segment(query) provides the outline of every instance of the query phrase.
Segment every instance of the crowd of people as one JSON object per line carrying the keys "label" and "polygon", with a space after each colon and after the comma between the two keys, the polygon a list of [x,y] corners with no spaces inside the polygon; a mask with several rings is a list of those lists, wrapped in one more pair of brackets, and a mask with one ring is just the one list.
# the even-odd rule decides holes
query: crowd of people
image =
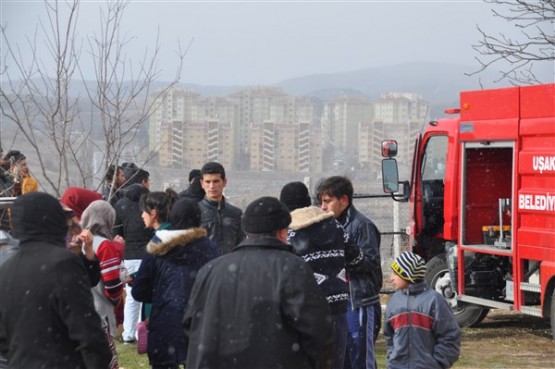
{"label": "crowd of people", "polygon": [[150,174],[132,163],[111,166],[107,171],[104,187],[100,191],[70,186],[59,199],[38,190],[37,181],[30,176],[23,153],[10,151],[3,159],[0,186],[1,194],[16,197],[11,209],[4,211],[0,244],[0,368],[119,368],[115,339],[121,339],[124,344],[137,344],[137,322],[148,323],[147,355],[152,369],[205,368],[281,368],[376,369],[375,344],[382,327],[387,347],[387,368],[450,368],[460,355],[460,330],[447,303],[438,293],[427,288],[424,282],[425,261],[417,255],[406,251],[392,262],[391,282],[396,288],[382,318],[380,295],[383,281],[379,229],[353,205],[353,183],[345,176],[333,176],[320,180],[312,197],[303,182],[285,183],[280,193],[255,199],[243,211],[226,200],[224,192],[228,182],[223,165],[213,161],[189,173],[189,187],[182,191],[150,191]]}

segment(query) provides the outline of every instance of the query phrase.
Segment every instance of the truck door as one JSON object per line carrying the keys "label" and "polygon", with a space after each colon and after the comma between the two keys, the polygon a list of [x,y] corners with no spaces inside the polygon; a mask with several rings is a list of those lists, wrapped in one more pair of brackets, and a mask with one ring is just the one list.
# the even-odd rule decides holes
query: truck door
{"label": "truck door", "polygon": [[446,162],[448,138],[446,135],[432,135],[425,138],[423,149],[420,160],[421,165],[416,175],[420,177],[419,186],[416,186],[416,199],[422,199],[419,201],[415,201],[415,210],[417,243],[418,247],[417,252],[428,260],[437,254],[444,252],[443,241],[444,209],[444,186]]}

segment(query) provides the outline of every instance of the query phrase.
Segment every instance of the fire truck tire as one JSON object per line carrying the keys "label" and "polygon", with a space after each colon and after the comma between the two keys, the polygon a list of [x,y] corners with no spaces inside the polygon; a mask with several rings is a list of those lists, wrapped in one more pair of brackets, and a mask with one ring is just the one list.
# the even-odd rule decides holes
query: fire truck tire
{"label": "fire truck tire", "polygon": [[552,334],[552,335],[555,340],[555,289],[552,294],[551,303],[550,315],[550,319]]}
{"label": "fire truck tire", "polygon": [[456,299],[456,294],[453,294],[451,284],[446,256],[445,254],[441,254],[432,258],[427,264],[427,270],[425,280],[428,286],[443,295],[448,303],[452,307],[456,320],[461,327],[473,327],[477,325],[487,316],[490,309],[475,305],[462,303]]}

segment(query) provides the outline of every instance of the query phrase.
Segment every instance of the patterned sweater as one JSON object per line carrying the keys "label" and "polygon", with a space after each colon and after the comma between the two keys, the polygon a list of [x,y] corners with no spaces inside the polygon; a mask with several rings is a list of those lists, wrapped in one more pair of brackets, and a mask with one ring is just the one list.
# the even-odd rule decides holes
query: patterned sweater
{"label": "patterned sweater", "polygon": [[362,255],[349,240],[348,235],[343,228],[333,217],[333,212],[326,212],[314,206],[297,209],[291,213],[292,221],[289,227],[288,243],[294,247],[296,253],[301,257],[311,266],[316,280],[327,300],[332,314],[337,314],[346,312],[349,295],[345,269],[345,264],[355,265],[362,260]]}
{"label": "patterned sweater", "polygon": [[101,236],[94,236],[93,242],[93,246],[96,256],[100,263],[101,275],[101,281],[96,287],[92,288],[95,307],[102,320],[107,318],[110,326],[110,331],[114,337],[117,331],[117,327],[114,310],[114,306],[117,304],[123,293],[123,283],[120,277],[120,267],[123,257],[123,247],[120,243],[111,241]]}

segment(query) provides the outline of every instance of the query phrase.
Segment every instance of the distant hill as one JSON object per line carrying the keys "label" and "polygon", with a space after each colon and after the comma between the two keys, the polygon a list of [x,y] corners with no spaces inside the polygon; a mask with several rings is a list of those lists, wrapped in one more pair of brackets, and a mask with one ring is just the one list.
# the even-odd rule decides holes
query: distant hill
{"label": "distant hill", "polygon": [[[478,76],[469,76],[465,74],[473,71],[474,67],[447,63],[422,62],[420,63],[409,63],[365,69],[341,73],[309,75],[280,81],[273,86],[281,86],[287,94],[298,96],[311,96],[324,101],[331,98],[344,95],[355,96],[364,96],[372,100],[376,99],[382,94],[390,92],[408,92],[421,94],[431,105],[431,118],[442,116],[444,109],[458,106],[459,91],[486,88],[498,88],[511,86],[509,82],[505,81],[497,83],[492,82],[500,75],[496,72],[485,71]],[[209,86],[193,84],[182,84],[187,88],[206,96],[224,96],[250,86]]]}
{"label": "distant hill", "polygon": [[[364,96],[372,100],[376,99],[382,94],[390,92],[407,92],[421,94],[431,105],[431,117],[436,118],[443,115],[444,108],[458,107],[458,97],[460,91],[484,88],[498,88],[511,86],[509,81],[493,82],[499,77],[499,73],[494,71],[486,71],[477,76],[469,76],[465,74],[474,71],[474,67],[449,63],[427,62],[408,63],[364,69],[340,73],[310,75],[284,80],[272,85],[282,87],[286,93],[295,96],[310,96],[322,101],[338,96],[346,95],[353,96]],[[204,96],[226,96],[237,91],[252,86],[229,86],[203,85],[182,83],[180,85]],[[72,94],[85,96],[83,82],[76,81],[72,86]],[[150,87],[151,92],[166,85],[166,82],[154,82]],[[94,83],[87,81],[92,86],[94,91]]]}
{"label": "distant hill", "polygon": [[283,87],[285,92],[292,95],[326,98],[333,95],[334,90],[338,96],[347,93],[366,95],[369,99],[376,99],[381,94],[389,92],[409,92],[421,94],[432,106],[443,105],[442,109],[458,102],[458,95],[460,91],[484,88],[498,88],[510,86],[509,82],[504,81],[497,84],[493,82],[499,74],[493,72],[483,73],[478,77],[464,75],[474,70],[469,66],[445,63],[421,62],[423,63],[411,63],[365,69],[341,73],[312,75],[281,81],[278,85]]}

